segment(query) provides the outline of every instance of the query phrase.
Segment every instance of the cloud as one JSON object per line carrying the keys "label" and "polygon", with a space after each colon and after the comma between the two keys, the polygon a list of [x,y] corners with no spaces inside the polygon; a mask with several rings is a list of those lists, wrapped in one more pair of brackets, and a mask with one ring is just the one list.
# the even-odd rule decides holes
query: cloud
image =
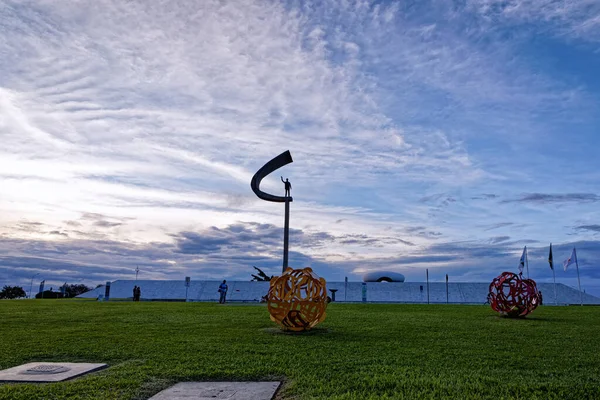
{"label": "cloud", "polygon": [[490,243],[495,244],[503,242],[510,240],[510,237],[508,236],[500,236],[496,237],[490,238]]}
{"label": "cloud", "polygon": [[103,215],[98,213],[83,212],[85,213],[82,213],[81,218],[83,220],[90,220],[92,221],[101,220],[107,217]]}
{"label": "cloud", "polygon": [[103,220],[99,220],[93,223],[94,226],[109,228],[112,227],[116,227],[122,225],[122,223],[118,222],[111,222]]}
{"label": "cloud", "polygon": [[440,206],[447,206],[456,201],[457,200],[453,197],[445,194],[436,194],[428,196],[427,196],[420,199],[421,202],[427,203],[431,202],[439,205]]}
{"label": "cloud", "polygon": [[37,232],[41,230],[43,228],[44,224],[40,222],[23,221],[19,221],[19,222],[16,226],[17,229],[22,231],[29,232]]}
{"label": "cloud", "polygon": [[[175,237],[179,252],[193,254],[209,254],[223,251],[232,254],[240,253],[251,254],[259,254],[266,251],[270,251],[282,245],[283,233],[282,228],[269,224],[249,223],[245,224],[239,223],[224,228],[212,227],[200,232],[182,232]],[[318,247],[324,242],[332,239],[332,236],[324,232],[309,234],[297,229],[290,229],[290,240],[312,247]]]}
{"label": "cloud", "polygon": [[468,2],[469,8],[474,9],[484,17],[489,23],[500,20],[509,22],[513,24],[529,24],[537,27],[540,32],[553,34],[560,37],[581,39],[592,42],[600,42],[600,7],[597,2],[590,0],[572,1],[543,0],[534,2],[518,0],[507,1],[495,0],[472,0]]}
{"label": "cloud", "polygon": [[485,231],[488,231],[500,228],[508,227],[514,225],[514,223],[510,222],[503,222],[499,223],[493,224],[484,228]]}
{"label": "cloud", "polygon": [[498,195],[494,194],[481,194],[481,195],[470,198],[473,200],[489,200],[498,198]]}
{"label": "cloud", "polygon": [[583,225],[575,227],[575,229],[580,230],[586,230],[596,232],[600,232],[600,225],[596,224],[592,225]]}
{"label": "cloud", "polygon": [[409,241],[393,237],[369,237],[368,235],[360,234],[352,234],[348,235],[343,235],[339,237],[330,237],[330,240],[335,241],[343,245],[355,245],[368,246],[383,247],[387,244],[402,244],[408,246],[415,246],[415,244]]}
{"label": "cloud", "polygon": [[409,226],[403,228],[403,231],[411,236],[419,237],[423,238],[434,239],[438,238],[443,235],[441,232],[437,232],[432,230],[424,226]]}
{"label": "cloud", "polygon": [[[188,254],[199,254],[208,255],[220,253],[225,253],[229,255],[278,254],[282,245],[283,235],[283,228],[270,224],[248,223],[239,223],[223,228],[214,227],[198,232],[181,232],[175,236],[178,252]],[[364,234],[346,234],[338,236],[325,232],[305,231],[298,229],[290,229],[290,241],[295,248],[312,253],[316,250],[322,250],[336,246],[383,247],[391,245],[416,246],[412,242],[395,237],[381,236],[371,236]]]}
{"label": "cloud", "polygon": [[531,193],[533,194],[526,194],[519,198],[510,200],[504,200],[505,203],[518,202],[541,203],[545,204],[552,203],[591,203],[600,201],[600,196],[592,193],[580,193],[558,194]]}

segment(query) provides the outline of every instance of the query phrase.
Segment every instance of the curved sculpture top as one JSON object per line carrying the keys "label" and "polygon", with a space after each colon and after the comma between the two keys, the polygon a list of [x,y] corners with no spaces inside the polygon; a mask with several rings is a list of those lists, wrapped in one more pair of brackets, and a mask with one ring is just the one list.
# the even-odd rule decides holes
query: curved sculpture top
{"label": "curved sculpture top", "polygon": [[398,273],[389,271],[373,271],[366,273],[363,277],[363,282],[404,282],[405,278],[403,274]]}
{"label": "curved sculpture top", "polygon": [[256,172],[251,181],[251,188],[258,197],[264,200],[274,202],[280,202],[293,201],[292,197],[277,196],[266,193],[260,190],[260,183],[264,177],[283,166],[293,162],[289,149],[277,156],[268,162]]}

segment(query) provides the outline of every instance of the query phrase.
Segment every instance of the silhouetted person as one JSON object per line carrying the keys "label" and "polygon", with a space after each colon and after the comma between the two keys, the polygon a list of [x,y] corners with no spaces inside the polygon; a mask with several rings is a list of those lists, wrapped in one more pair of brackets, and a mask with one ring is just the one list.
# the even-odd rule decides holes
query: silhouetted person
{"label": "silhouetted person", "polygon": [[543,305],[543,300],[542,291],[539,291],[539,302],[540,306]]}
{"label": "silhouetted person", "polygon": [[133,301],[136,301],[137,295],[137,285],[135,285],[133,289],[133,298],[132,296]]}
{"label": "silhouetted person", "polygon": [[285,187],[285,197],[289,197],[291,192],[292,186],[288,179],[286,178],[284,182],[283,177],[281,177],[281,181],[284,183]]}
{"label": "silhouetted person", "polygon": [[224,281],[220,284],[218,291],[220,294],[219,304],[224,304],[226,301],[226,296],[228,288],[227,283],[226,285],[226,280],[222,280]]}
{"label": "silhouetted person", "polygon": [[137,287],[136,294],[136,300],[134,300],[139,302],[141,297],[141,288],[139,287]]}

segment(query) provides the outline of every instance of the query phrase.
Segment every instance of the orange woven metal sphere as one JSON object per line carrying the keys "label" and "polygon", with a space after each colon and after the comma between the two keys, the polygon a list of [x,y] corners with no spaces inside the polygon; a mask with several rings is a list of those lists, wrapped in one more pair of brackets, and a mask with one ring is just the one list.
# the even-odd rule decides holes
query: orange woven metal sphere
{"label": "orange woven metal sphere", "polygon": [[271,279],[269,291],[267,295],[267,302],[271,320],[279,324],[284,330],[295,331],[309,330],[324,320],[326,316],[327,296],[326,281],[315,274],[311,268],[297,269],[288,268],[281,276]]}

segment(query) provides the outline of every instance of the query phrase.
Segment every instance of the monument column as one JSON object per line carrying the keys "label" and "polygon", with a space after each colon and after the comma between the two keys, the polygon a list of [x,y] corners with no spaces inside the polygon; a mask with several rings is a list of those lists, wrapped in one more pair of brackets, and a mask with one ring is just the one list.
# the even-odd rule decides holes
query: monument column
{"label": "monument column", "polygon": [[290,201],[289,202],[289,197],[286,197],[285,205],[285,209],[284,232],[284,241],[283,256],[283,260],[282,273],[288,268],[288,258],[289,236],[289,209],[290,209],[289,205]]}

